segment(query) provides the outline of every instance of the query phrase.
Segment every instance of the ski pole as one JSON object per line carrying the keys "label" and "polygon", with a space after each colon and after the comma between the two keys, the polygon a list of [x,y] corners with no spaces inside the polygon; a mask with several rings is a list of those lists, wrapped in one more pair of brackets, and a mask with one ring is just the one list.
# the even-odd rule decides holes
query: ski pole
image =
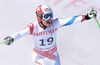
{"label": "ski pole", "polygon": [[0,42],[0,44],[4,44],[4,42]]}
{"label": "ski pole", "polygon": [[93,17],[97,24],[100,29],[100,25],[98,20],[94,17]]}

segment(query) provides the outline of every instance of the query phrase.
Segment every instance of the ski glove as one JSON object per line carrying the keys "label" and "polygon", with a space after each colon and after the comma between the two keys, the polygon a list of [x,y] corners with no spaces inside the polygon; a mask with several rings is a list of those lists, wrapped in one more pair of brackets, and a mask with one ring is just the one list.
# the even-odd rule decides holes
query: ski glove
{"label": "ski glove", "polygon": [[14,39],[9,36],[8,36],[4,39],[4,43],[7,45],[11,45],[14,41]]}
{"label": "ski glove", "polygon": [[89,11],[85,17],[87,20],[92,18],[95,17],[96,19],[97,15],[97,11],[93,9],[90,11]]}

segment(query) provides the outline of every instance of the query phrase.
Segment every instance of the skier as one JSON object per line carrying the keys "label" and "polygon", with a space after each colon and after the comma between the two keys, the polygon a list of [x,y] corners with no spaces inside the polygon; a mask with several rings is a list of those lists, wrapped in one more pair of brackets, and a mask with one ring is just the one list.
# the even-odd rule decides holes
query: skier
{"label": "skier", "polygon": [[60,62],[59,55],[57,51],[56,40],[56,36],[58,28],[65,26],[71,25],[71,24],[83,22],[83,21],[88,20],[94,17],[96,17],[97,14],[95,10],[92,10],[93,13],[91,15],[91,11],[89,12],[85,15],[73,16],[69,18],[65,19],[61,19],[57,18],[53,19],[53,13],[52,9],[47,5],[43,4],[39,6],[38,6],[36,10],[37,21],[28,25],[24,30],[17,32],[14,34],[10,36],[6,36],[8,37],[4,38],[4,42],[6,45],[10,45],[16,40],[28,34],[32,36],[33,40],[33,45],[34,43],[33,50],[33,60],[34,64],[32,65],[61,65]]}

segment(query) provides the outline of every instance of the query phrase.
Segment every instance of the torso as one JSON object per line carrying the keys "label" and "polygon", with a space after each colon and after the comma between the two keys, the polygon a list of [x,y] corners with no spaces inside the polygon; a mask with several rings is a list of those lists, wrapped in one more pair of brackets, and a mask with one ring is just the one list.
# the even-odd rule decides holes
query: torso
{"label": "torso", "polygon": [[34,44],[34,48],[38,49],[39,50],[47,51],[50,50],[56,46],[56,36],[57,30],[56,26],[52,23],[52,25],[44,30],[44,29],[39,26],[38,23],[35,23],[34,26],[34,28],[35,26],[34,31],[31,35],[33,39]]}

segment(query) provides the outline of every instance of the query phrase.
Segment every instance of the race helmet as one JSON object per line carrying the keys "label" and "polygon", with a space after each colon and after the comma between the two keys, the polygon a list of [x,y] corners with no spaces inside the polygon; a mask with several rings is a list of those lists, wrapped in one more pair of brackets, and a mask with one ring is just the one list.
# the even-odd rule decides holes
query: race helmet
{"label": "race helmet", "polygon": [[36,13],[38,21],[39,22],[41,22],[41,19],[46,20],[50,19],[51,18],[52,20],[53,16],[53,13],[51,8],[47,5],[42,4],[42,6],[41,4],[38,8],[37,6]]}

